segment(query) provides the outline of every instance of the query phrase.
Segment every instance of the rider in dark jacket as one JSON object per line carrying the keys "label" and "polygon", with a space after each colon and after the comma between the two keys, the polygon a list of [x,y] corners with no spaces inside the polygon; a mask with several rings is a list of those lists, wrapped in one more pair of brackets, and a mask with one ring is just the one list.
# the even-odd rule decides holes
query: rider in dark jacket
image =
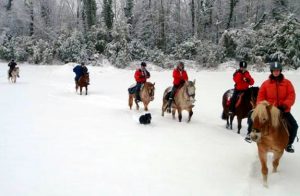
{"label": "rider in dark jacket", "polygon": [[17,64],[14,60],[13,58],[9,64],[8,63],[9,68],[8,75],[9,73],[9,77],[11,77],[11,73],[15,68]]}
{"label": "rider in dark jacket", "polygon": [[75,78],[75,82],[77,83],[80,77],[84,75],[84,74],[88,72],[88,70],[84,63],[82,62],[81,64],[76,66],[73,68],[73,73],[74,71],[76,75]]}

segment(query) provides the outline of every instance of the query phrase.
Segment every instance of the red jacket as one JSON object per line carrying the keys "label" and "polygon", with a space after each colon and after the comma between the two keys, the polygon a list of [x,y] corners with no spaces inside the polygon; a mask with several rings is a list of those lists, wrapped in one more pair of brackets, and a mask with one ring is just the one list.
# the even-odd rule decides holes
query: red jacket
{"label": "red jacket", "polygon": [[243,72],[239,70],[238,70],[234,73],[233,78],[233,79],[235,83],[235,89],[238,90],[247,90],[249,87],[249,85],[253,85],[254,83],[254,79],[253,79],[248,71]]}
{"label": "red jacket", "polygon": [[296,97],[294,88],[292,84],[289,80],[285,79],[283,75],[281,73],[279,80],[275,80],[271,75],[268,80],[264,81],[260,88],[257,99],[257,103],[258,103],[264,100],[268,101],[271,104],[277,107],[278,106],[282,106],[286,107],[285,112],[289,112],[291,110],[291,106],[293,105],[295,101],[295,97]]}
{"label": "red jacket", "polygon": [[173,79],[174,77],[173,84],[175,85],[179,85],[183,82],[188,80],[188,76],[185,70],[181,70],[181,71],[177,68],[173,70]]}
{"label": "red jacket", "polygon": [[144,71],[140,69],[137,69],[134,76],[137,83],[145,83],[148,77],[149,79],[150,77],[150,73],[145,69]]}

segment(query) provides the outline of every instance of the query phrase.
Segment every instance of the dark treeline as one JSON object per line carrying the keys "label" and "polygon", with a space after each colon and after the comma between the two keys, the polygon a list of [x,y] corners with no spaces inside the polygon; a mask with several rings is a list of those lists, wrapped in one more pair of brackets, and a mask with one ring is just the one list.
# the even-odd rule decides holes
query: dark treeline
{"label": "dark treeline", "polygon": [[168,66],[169,62],[180,59],[196,60],[203,67],[212,67],[229,59],[244,60],[260,65],[272,61],[280,61],[286,66],[296,68],[300,67],[300,0],[160,0],[1,0],[0,5],[0,59],[7,60],[14,58],[19,61],[26,61],[38,64],[51,64],[55,62],[84,61],[95,59],[102,54],[118,67],[126,67],[132,60],[140,60],[151,61],[162,66]]}

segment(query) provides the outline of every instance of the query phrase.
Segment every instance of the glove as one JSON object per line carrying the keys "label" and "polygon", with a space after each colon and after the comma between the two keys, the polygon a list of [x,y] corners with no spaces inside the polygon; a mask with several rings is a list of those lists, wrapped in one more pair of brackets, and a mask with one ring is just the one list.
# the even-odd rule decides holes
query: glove
{"label": "glove", "polygon": [[281,105],[277,107],[282,113],[284,113],[286,108],[286,106],[285,105]]}
{"label": "glove", "polygon": [[250,79],[246,78],[243,78],[244,81],[248,83],[250,82]]}

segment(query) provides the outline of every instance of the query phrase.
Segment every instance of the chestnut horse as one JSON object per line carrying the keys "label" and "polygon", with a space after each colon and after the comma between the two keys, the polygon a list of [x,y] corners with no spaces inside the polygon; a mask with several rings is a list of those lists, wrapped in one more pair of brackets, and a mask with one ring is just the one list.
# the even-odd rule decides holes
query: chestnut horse
{"label": "chestnut horse", "polygon": [[[177,109],[178,111],[178,119],[180,123],[182,119],[182,110],[187,110],[189,113],[188,121],[189,123],[193,114],[192,108],[194,107],[195,97],[195,90],[196,92],[195,84],[195,80],[193,81],[186,81],[181,88],[179,88],[175,94],[173,103],[172,104],[172,114],[174,120],[175,118],[175,114]],[[163,116],[168,107],[168,99],[169,95],[168,95],[171,91],[172,87],[168,87],[164,92],[163,96],[162,115]]]}
{"label": "chestnut horse", "polygon": [[250,111],[251,110],[255,107],[257,97],[259,89],[259,87],[249,87],[245,92],[240,94],[237,101],[235,108],[235,112],[232,116],[228,114],[229,111],[230,101],[229,101],[233,93],[233,89],[228,90],[223,94],[222,101],[223,111],[222,115],[222,119],[227,121],[226,126],[227,129],[232,129],[232,123],[235,115],[236,116],[237,116],[238,125],[238,129],[237,133],[240,134],[240,131],[242,127],[242,119],[247,118]]}
{"label": "chestnut horse", "polygon": [[89,78],[89,73],[85,73],[84,75],[79,78],[78,82],[76,82],[76,87],[75,85],[76,91],[76,93],[79,87],[80,89],[80,95],[82,95],[82,88],[85,87],[86,93],[85,93],[87,96],[88,92],[88,87],[90,79]]}
{"label": "chestnut horse", "polygon": [[284,152],[289,140],[289,135],[286,123],[287,122],[282,119],[280,110],[270,104],[266,101],[263,101],[256,106],[253,112],[251,117],[253,122],[252,130],[250,134],[251,139],[257,143],[259,158],[262,166],[261,170],[263,178],[263,183],[266,188],[267,186],[267,177],[268,173],[267,162],[267,153],[272,151],[273,155],[273,172],[277,172],[277,168],[279,164],[279,161]]}
{"label": "chestnut horse", "polygon": [[16,83],[16,78],[19,77],[19,67],[16,67],[12,70],[11,75],[10,74],[8,78],[12,83]]}
{"label": "chestnut horse", "polygon": [[[140,97],[142,102],[143,102],[145,112],[146,111],[148,111],[148,104],[152,101],[154,100],[155,84],[154,82],[153,84],[150,82],[145,82],[141,88],[140,91]],[[129,98],[128,102],[129,104],[130,110],[132,109],[133,101],[133,99],[135,99],[136,107],[137,110],[139,110],[139,106],[138,102],[135,98],[135,93],[129,93]]]}

